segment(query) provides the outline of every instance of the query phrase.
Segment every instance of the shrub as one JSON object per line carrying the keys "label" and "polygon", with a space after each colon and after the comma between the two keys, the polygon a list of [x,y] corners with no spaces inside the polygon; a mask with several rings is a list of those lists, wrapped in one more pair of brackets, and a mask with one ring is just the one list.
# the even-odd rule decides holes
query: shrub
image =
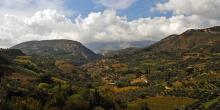
{"label": "shrub", "polygon": [[53,82],[52,77],[52,75],[48,73],[44,73],[46,74],[41,74],[39,77],[39,82],[50,83],[52,83]]}
{"label": "shrub", "polygon": [[89,106],[89,104],[80,94],[76,94],[71,96],[67,99],[67,100],[65,104],[64,110],[88,110]]}
{"label": "shrub", "polygon": [[46,83],[40,83],[38,86],[39,89],[46,90],[50,88],[52,86]]}

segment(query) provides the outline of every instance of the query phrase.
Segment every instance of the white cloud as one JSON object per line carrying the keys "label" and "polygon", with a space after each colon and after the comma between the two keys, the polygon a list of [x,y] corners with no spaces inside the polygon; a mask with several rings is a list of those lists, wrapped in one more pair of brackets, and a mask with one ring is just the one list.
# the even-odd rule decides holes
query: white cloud
{"label": "white cloud", "polygon": [[61,38],[65,38],[67,33],[70,34],[72,29],[72,22],[63,15],[56,12],[58,11],[47,9],[47,10],[36,12],[34,16],[30,17],[24,17],[12,15],[4,15],[4,17],[1,21],[3,22],[0,25],[0,38],[3,40],[9,41],[13,42],[13,44],[24,41],[42,39],[50,39]]}
{"label": "white cloud", "polygon": [[[191,28],[202,28],[220,25],[220,21],[218,7],[220,4],[214,0],[209,0],[209,2],[206,0],[182,0],[177,2],[177,0],[170,0],[162,4],[157,4],[154,9],[162,11],[172,11],[174,14],[170,17],[154,17],[140,18],[130,21],[126,17],[122,17],[117,15],[116,11],[110,9],[103,12],[91,12],[86,18],[78,17],[73,20],[67,17],[65,12],[61,8],[62,0],[53,0],[55,4],[49,4],[48,0],[38,0],[43,2],[40,2],[38,4],[42,3],[42,7],[39,5],[31,5],[39,8],[32,8],[26,12],[31,14],[20,14],[17,12],[22,12],[26,7],[21,8],[25,4],[29,4],[29,2],[34,0],[9,0],[10,2],[14,1],[18,6],[10,6],[7,2],[8,0],[2,0],[5,2],[0,2],[0,7],[7,10],[8,9],[13,11],[0,11],[1,16],[0,21],[0,47],[8,47],[21,42],[33,40],[56,39],[69,39],[79,41],[84,43],[89,42],[103,41],[107,42],[114,41],[127,41],[150,40],[159,40],[171,34],[179,34],[184,31]],[[51,9],[43,9],[47,3]],[[17,11],[13,8],[8,7],[19,7]],[[203,9],[199,9],[203,7]]]}
{"label": "white cloud", "polygon": [[[11,6],[15,7],[13,6],[19,7],[23,7],[21,6],[27,5],[32,1],[30,0],[1,0],[0,5],[0,6],[7,7],[13,7]],[[16,5],[15,6],[15,4],[16,4]]]}
{"label": "white cloud", "polygon": [[170,0],[165,3],[158,3],[155,8],[156,10],[163,11],[170,11],[177,15],[182,15],[180,14],[189,15],[198,15],[202,17],[214,19],[217,18],[219,19],[220,17],[220,0]]}
{"label": "white cloud", "polygon": [[68,11],[63,8],[64,0],[0,0],[0,15],[9,14],[17,15],[30,16],[35,12],[41,10],[48,8],[51,9],[58,10],[63,12]]}
{"label": "white cloud", "polygon": [[125,9],[129,7],[138,0],[96,0],[97,3],[101,4],[106,7],[112,9]]}
{"label": "white cloud", "polygon": [[33,40],[54,39],[70,39],[78,41],[85,43],[85,42],[106,41],[127,41],[150,40],[157,40],[165,37],[170,34],[178,34],[190,28],[199,28],[209,26],[213,26],[220,23],[219,21],[215,20],[208,20],[199,16],[188,16],[180,15],[174,16],[170,18],[163,17],[147,18],[142,18],[131,21],[129,21],[124,17],[117,16],[116,11],[111,10],[107,10],[102,13],[98,12],[89,14],[86,18],[77,17],[74,22],[69,19],[62,14],[54,10],[47,9],[47,10],[36,12],[34,16],[28,17],[24,17],[12,15],[5,15],[1,22],[0,27],[0,41],[6,42],[0,45],[1,46],[11,46],[18,43],[25,41]]}

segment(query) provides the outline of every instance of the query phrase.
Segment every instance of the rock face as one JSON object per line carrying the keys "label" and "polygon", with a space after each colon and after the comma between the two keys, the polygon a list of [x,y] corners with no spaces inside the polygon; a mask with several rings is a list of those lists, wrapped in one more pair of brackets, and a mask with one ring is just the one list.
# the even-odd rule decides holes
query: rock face
{"label": "rock face", "polygon": [[220,26],[216,27],[215,27],[204,29],[197,29],[199,30],[192,29],[185,32],[179,35],[172,35],[165,38],[151,46],[147,49],[163,51],[172,50],[198,50],[205,50],[219,52],[220,50]]}
{"label": "rock face", "polygon": [[97,59],[99,56],[92,51],[87,48],[80,43],[76,41],[68,40],[44,40],[42,41],[32,41],[21,43],[10,48],[15,49],[19,49],[27,55],[33,55],[48,56],[52,56],[58,58],[69,60],[73,61],[75,63],[82,64],[88,62],[86,61],[91,61]]}

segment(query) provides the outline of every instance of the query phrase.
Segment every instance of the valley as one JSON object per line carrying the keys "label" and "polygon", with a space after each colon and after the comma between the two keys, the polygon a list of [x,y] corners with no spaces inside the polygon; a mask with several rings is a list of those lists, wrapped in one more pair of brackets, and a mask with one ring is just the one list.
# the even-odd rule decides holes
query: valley
{"label": "valley", "polygon": [[115,51],[104,56],[95,53],[77,41],[64,40],[31,41],[19,44],[9,49],[0,49],[0,110],[220,110],[220,27],[217,26],[205,29],[197,29],[189,30],[179,35],[171,35],[162,40],[144,48],[131,48]]}

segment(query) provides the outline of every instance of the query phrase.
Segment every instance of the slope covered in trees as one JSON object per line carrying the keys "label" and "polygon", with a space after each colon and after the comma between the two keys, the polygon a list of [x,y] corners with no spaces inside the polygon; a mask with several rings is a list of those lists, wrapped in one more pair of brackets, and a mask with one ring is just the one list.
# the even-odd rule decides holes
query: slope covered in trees
{"label": "slope covered in trees", "polygon": [[42,56],[34,54],[29,56],[19,53],[9,54],[5,50],[0,55],[0,76],[1,80],[0,87],[0,110],[196,110],[220,110],[220,71],[219,28],[214,26],[214,28],[195,30],[190,30],[180,35],[171,36],[162,40],[148,48],[140,49],[126,53],[126,49],[119,54],[110,55],[98,60],[79,66],[64,58],[47,55]]}

